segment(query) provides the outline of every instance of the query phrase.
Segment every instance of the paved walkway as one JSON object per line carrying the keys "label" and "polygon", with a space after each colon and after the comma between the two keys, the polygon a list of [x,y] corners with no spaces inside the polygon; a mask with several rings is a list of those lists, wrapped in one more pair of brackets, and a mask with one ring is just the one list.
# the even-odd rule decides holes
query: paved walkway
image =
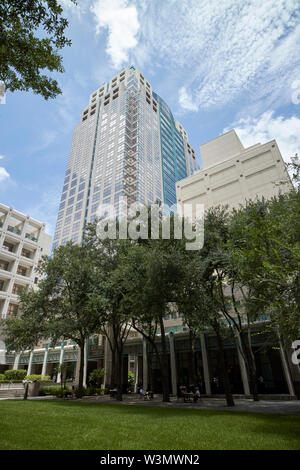
{"label": "paved walkway", "polygon": [[[167,403],[161,401],[161,397],[155,397],[153,400],[145,401],[137,397],[133,397],[123,396],[123,401],[118,401],[107,396],[93,396],[91,397],[85,397],[81,399],[67,399],[67,401],[74,401],[94,403],[104,403],[108,404],[148,406],[175,408],[183,408],[209,410],[221,410],[237,412],[254,412],[273,413],[289,415],[300,415],[300,400],[283,400],[279,401],[271,400],[260,400],[258,403],[250,399],[239,398],[235,399],[235,407],[227,407],[226,402],[224,398],[203,398],[197,403],[184,403],[176,398],[171,398],[171,401]],[[28,400],[57,400],[57,398],[50,396],[46,397],[29,397]],[[7,399],[21,400],[22,398],[10,397],[12,398],[1,398],[0,400],[9,400]]]}
{"label": "paved walkway", "polygon": [[268,401],[261,400],[257,403],[250,399],[245,399],[241,398],[235,399],[235,407],[226,407],[226,400],[222,398],[203,398],[197,403],[184,403],[173,398],[169,403],[161,402],[161,398],[147,401],[145,401],[139,398],[130,398],[124,397],[122,402],[106,397],[85,397],[79,401],[98,403],[103,403],[129,405],[154,406],[173,408],[187,408],[192,409],[217,410],[255,412],[286,414],[300,415],[300,400]]}

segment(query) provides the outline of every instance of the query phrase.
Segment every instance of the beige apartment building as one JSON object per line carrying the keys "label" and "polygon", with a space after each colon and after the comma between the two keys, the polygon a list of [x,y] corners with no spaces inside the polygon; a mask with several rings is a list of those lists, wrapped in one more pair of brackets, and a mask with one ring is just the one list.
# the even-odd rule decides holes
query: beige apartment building
{"label": "beige apartment building", "polygon": [[176,183],[177,201],[182,208],[186,204],[193,204],[193,210],[196,204],[204,204],[204,210],[214,206],[228,204],[229,208],[237,207],[245,204],[247,200],[254,200],[261,197],[268,199],[273,196],[278,195],[279,191],[286,192],[290,190],[292,185],[278,146],[275,140],[262,144],[257,144],[245,149],[234,129],[200,146],[200,150],[202,158],[202,169],[197,171],[191,176]]}
{"label": "beige apartment building", "polygon": [[[3,319],[9,316],[15,316],[20,313],[19,304],[19,293],[21,289],[28,286],[32,287],[38,283],[39,277],[35,269],[42,256],[50,254],[51,240],[51,236],[45,233],[45,224],[8,206],[0,204],[0,318]],[[6,357],[2,350],[1,358]]]}

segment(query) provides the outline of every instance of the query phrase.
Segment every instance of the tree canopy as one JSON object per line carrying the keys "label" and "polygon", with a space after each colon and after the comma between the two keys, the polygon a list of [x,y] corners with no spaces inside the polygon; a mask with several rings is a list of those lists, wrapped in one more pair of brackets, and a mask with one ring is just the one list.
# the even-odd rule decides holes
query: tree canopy
{"label": "tree canopy", "polygon": [[[57,72],[64,72],[61,56],[59,50],[71,45],[71,41],[65,35],[65,31],[68,25],[68,20],[62,16],[63,10],[60,0],[0,0],[0,79],[5,85],[6,89],[12,92],[17,90],[26,91],[31,90],[35,93],[42,95],[45,99],[54,98],[61,93],[58,83],[51,75],[47,75],[43,72],[47,69],[50,73]],[[76,0],[71,1],[76,4]]]}

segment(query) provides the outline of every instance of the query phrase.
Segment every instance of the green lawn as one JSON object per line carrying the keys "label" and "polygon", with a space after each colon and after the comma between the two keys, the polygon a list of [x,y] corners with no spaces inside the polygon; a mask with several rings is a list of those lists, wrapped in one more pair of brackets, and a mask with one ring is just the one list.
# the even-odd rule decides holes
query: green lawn
{"label": "green lawn", "polygon": [[0,401],[0,449],[79,449],[111,450],[124,449],[161,450],[200,449],[300,449],[300,416],[206,410],[201,410],[155,407],[147,407],[131,405],[99,404],[63,401],[9,401]]}

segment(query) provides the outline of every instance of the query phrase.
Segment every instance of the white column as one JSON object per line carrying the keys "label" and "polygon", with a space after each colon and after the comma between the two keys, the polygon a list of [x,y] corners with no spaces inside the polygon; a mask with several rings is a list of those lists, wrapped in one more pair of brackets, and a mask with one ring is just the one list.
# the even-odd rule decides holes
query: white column
{"label": "white column", "polygon": [[280,355],[282,363],[284,374],[288,388],[290,396],[295,396],[295,392],[290,372],[285,353],[283,346],[280,340],[279,339],[280,351]]}
{"label": "white column", "polygon": [[43,360],[42,375],[44,375],[45,377],[47,369],[47,365],[48,351],[49,351],[48,346],[45,349],[44,358]]}
{"label": "white column", "polygon": [[21,355],[20,353],[16,353],[15,359],[14,361],[13,368],[14,370],[18,369],[19,365],[20,355]]}
{"label": "white column", "polygon": [[30,353],[28,367],[27,371],[27,375],[31,375],[32,364],[34,351],[32,350]]}
{"label": "white column", "polygon": [[245,361],[243,356],[241,352],[241,347],[242,349],[240,335],[236,333],[237,349],[239,362],[244,392],[245,395],[249,396],[250,394],[250,390],[248,376]]}
{"label": "white column", "polygon": [[88,340],[85,341],[84,354],[84,363],[83,380],[83,386],[86,387],[87,381],[87,373],[88,355]]}
{"label": "white column", "polygon": [[206,394],[211,396],[211,389],[210,378],[208,362],[206,345],[205,341],[205,337],[203,333],[201,333],[200,336],[201,348],[202,360],[204,376]]}
{"label": "white column", "polygon": [[[61,349],[60,357],[59,362],[59,367],[63,364],[64,348],[64,342],[62,342]],[[61,371],[59,370],[57,377],[57,381],[55,382],[60,383],[61,383]]]}
{"label": "white column", "polygon": [[171,373],[172,393],[175,397],[177,394],[177,382],[176,363],[175,353],[174,342],[174,336],[173,331],[169,333],[170,353],[170,357]]}
{"label": "white column", "polygon": [[138,356],[134,356],[135,360],[135,378],[134,389],[134,393],[138,393],[138,381],[139,367],[139,363]]}
{"label": "white column", "polygon": [[147,351],[147,342],[145,338],[143,336],[143,387],[144,391],[146,391],[148,387],[148,370]]}

